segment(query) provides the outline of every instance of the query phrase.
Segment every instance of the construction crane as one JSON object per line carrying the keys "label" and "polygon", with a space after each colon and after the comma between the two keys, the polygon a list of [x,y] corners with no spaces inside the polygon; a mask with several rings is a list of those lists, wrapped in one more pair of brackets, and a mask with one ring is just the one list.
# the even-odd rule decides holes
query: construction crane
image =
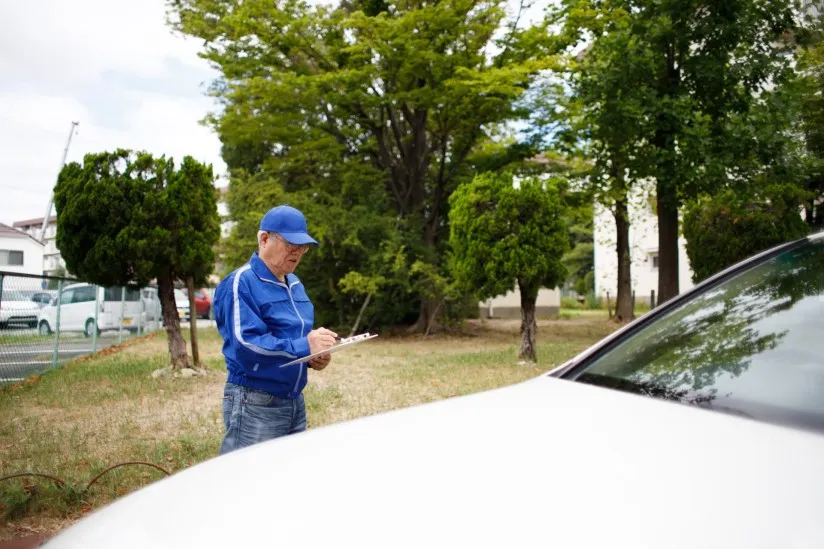
{"label": "construction crane", "polygon": [[[40,237],[39,239],[41,243],[45,244],[45,233],[53,204],[54,191],[50,195],[48,205],[45,216],[44,216],[41,228]],[[78,121],[72,121],[70,131],[65,149],[64,150],[59,172],[60,172],[65,164],[68,152],[72,137],[75,133],[75,128],[80,125]]]}

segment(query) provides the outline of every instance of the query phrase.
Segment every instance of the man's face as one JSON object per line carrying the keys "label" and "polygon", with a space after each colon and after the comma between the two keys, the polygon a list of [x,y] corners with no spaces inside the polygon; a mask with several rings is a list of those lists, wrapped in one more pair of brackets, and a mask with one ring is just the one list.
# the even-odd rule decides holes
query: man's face
{"label": "man's face", "polygon": [[276,233],[266,233],[261,235],[261,244],[259,254],[262,260],[278,275],[284,275],[294,272],[298,265],[304,253],[308,250],[308,246],[292,245]]}

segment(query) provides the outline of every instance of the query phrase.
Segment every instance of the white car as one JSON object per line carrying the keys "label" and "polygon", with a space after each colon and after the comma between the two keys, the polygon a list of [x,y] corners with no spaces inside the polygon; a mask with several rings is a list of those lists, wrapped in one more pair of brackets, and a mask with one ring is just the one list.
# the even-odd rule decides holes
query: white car
{"label": "white car", "polygon": [[37,324],[37,319],[40,312],[40,307],[37,302],[31,300],[29,296],[18,290],[11,290],[5,289],[0,294],[0,328],[13,327],[29,327],[34,328]]}
{"label": "white car", "polygon": [[174,292],[176,306],[180,320],[189,320],[191,315],[190,314],[190,304],[188,296],[180,289],[175,289]]}
{"label": "white car", "polygon": [[824,548],[824,336],[824,238],[814,237],[783,246],[738,265],[657,308],[546,375],[510,387],[363,418],[267,442],[206,461],[146,487],[103,508],[46,543],[47,548],[301,547],[416,548],[502,547],[621,548]]}
{"label": "white car", "polygon": [[152,287],[141,288],[141,298],[143,302],[143,308],[146,320],[150,322],[159,322],[162,318],[162,310],[157,288]]}
{"label": "white car", "polygon": [[[98,332],[123,328],[124,330],[135,331],[139,330],[139,322],[144,322],[140,292],[132,289],[106,288],[85,283],[65,285],[59,297],[60,307],[60,332],[82,331],[86,336],[91,337],[96,327]],[[50,304],[39,310],[37,321],[38,330],[41,335],[48,335],[56,329],[57,321],[58,298],[54,298]],[[98,304],[97,316],[95,316],[95,303]]]}

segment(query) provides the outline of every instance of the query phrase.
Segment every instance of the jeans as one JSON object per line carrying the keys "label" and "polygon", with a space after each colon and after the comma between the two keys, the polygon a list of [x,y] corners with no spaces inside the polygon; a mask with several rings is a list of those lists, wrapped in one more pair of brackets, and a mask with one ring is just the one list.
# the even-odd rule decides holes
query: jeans
{"label": "jeans", "polygon": [[305,402],[302,394],[295,399],[277,397],[265,391],[245,387],[227,382],[224,389],[223,412],[225,435],[219,454],[223,454],[264,441],[306,430],[306,421]]}

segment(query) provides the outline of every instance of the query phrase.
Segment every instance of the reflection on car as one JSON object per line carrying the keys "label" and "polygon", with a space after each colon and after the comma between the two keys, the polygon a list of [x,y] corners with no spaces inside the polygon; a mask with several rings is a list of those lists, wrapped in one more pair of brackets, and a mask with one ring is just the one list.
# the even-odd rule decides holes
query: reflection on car
{"label": "reflection on car", "polygon": [[735,275],[704,288],[700,293],[654,317],[641,329],[604,349],[597,359],[569,370],[559,377],[703,407],[766,421],[819,430],[824,430],[824,339],[821,324],[824,312],[824,240],[816,239],[785,250]]}

